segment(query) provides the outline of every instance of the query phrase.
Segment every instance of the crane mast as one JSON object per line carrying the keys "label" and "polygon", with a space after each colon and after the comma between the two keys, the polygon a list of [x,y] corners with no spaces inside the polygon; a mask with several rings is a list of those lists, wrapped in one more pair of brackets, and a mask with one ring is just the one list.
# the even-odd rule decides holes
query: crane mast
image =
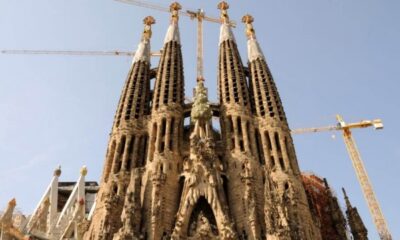
{"label": "crane mast", "polygon": [[[196,11],[187,10],[181,11],[180,10],[179,14],[197,20],[197,50],[196,54],[197,64],[196,75],[198,81],[204,81],[204,75],[203,44],[203,21],[206,21],[216,23],[221,23],[221,19],[213,17],[206,16],[203,10],[200,9]],[[146,1],[140,0],[114,0],[116,1],[130,4],[151,9],[160,11],[169,12],[169,9],[160,5]],[[236,23],[233,21],[229,21],[229,26],[235,27]]]}
{"label": "crane mast", "polygon": [[337,115],[338,125],[336,126],[319,127],[315,128],[296,129],[291,131],[294,134],[311,133],[327,131],[342,131],[345,144],[354,168],[358,180],[361,187],[371,215],[381,240],[392,240],[392,238],[383,214],[375,194],[370,180],[367,173],[366,169],[362,160],[354,139],[352,135],[351,129],[356,128],[364,128],[373,126],[376,129],[383,129],[383,125],[381,119],[371,120],[373,121],[367,120],[355,123],[345,123],[343,119],[340,115]]}
{"label": "crane mast", "polygon": [[196,53],[197,61],[197,76],[196,76],[198,81],[203,80],[204,80],[204,69],[203,64],[204,60],[203,53],[203,20],[205,16],[204,11],[200,9],[196,12],[195,12],[188,10],[187,13],[191,14],[191,19],[197,18],[197,55]]}
{"label": "crane mast", "polygon": [[343,120],[340,116],[337,116],[339,123],[342,127],[344,141],[358,179],[359,183],[361,187],[371,215],[381,240],[392,240],[392,238],[378,201],[376,197],[371,183],[357,147],[351,132],[350,128],[347,128]]}
{"label": "crane mast", "polygon": [[203,53],[203,27],[202,23],[203,23],[204,12],[201,10],[199,10],[197,14],[197,21],[198,25],[197,30],[197,78],[198,80],[202,80],[204,78],[203,73],[203,58],[204,60]]}

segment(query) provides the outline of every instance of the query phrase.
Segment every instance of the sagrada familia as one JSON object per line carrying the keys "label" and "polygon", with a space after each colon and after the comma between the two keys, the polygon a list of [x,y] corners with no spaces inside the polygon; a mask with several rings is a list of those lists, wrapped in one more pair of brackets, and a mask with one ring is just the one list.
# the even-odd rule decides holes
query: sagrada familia
{"label": "sagrada familia", "polygon": [[[171,18],[158,66],[154,69],[150,65],[151,25],[156,22],[151,16],[144,18],[144,30],[120,97],[111,132],[100,183],[84,181],[88,169],[82,168],[78,182],[58,182],[62,170],[57,169],[50,184],[38,206],[29,218],[20,215],[17,219],[13,213],[16,202],[12,200],[0,220],[2,239],[82,239],[87,240],[182,239],[326,240],[367,239],[367,231],[356,209],[345,195],[347,209],[345,218],[335,193],[329,187],[327,181],[312,174],[301,173],[286,116],[275,82],[255,35],[252,16],[246,15],[242,20],[246,27],[248,58],[247,66],[243,64],[229,23],[228,4],[222,1],[218,6],[221,12],[221,21],[219,41],[218,86],[219,103],[210,103],[203,78],[197,78],[193,102],[185,102],[183,61],[178,23],[180,6],[177,2],[171,5]],[[220,128],[212,127],[212,117],[219,118]],[[188,117],[191,124],[186,124]]]}

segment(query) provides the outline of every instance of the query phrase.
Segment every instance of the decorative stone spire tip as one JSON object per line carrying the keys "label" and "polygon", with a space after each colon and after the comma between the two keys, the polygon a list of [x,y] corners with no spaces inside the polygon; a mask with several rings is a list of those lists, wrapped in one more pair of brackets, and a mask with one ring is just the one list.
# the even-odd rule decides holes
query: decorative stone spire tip
{"label": "decorative stone spire tip", "polygon": [[342,191],[344,195],[344,197],[346,204],[347,208],[350,209],[352,208],[352,206],[346,192],[344,188],[342,188]]}
{"label": "decorative stone spire tip", "polygon": [[140,61],[146,62],[150,62],[150,39],[152,35],[151,25],[155,24],[156,23],[155,19],[151,16],[148,16],[143,19],[144,27],[144,29],[142,34],[142,38],[137,48],[135,55],[133,59],[133,63]]}
{"label": "decorative stone spire tip", "polygon": [[182,6],[177,2],[173,2],[170,6],[170,11],[172,15],[171,16],[171,21],[176,22],[179,20],[179,10],[183,9],[182,8]]}
{"label": "decorative stone spire tip", "polygon": [[169,27],[168,28],[167,33],[164,40],[164,44],[171,41],[175,41],[179,43],[180,43],[179,29],[178,25],[179,15],[179,10],[183,9],[182,8],[181,5],[177,2],[175,2],[170,5],[171,19],[171,23]]}
{"label": "decorative stone spire tip", "polygon": [[245,23],[246,27],[246,34],[249,39],[255,38],[255,31],[252,24],[254,22],[254,18],[251,15],[247,14],[242,17],[242,22]]}
{"label": "decorative stone spire tip", "polygon": [[8,204],[10,206],[15,207],[17,203],[16,204],[16,199],[14,198],[10,200]]}
{"label": "decorative stone spire tip", "polygon": [[229,9],[229,6],[227,2],[223,1],[218,4],[218,9],[222,10],[221,11],[221,15],[220,16],[222,25],[221,26],[220,31],[220,35],[219,44],[227,40],[231,40],[235,42],[235,39],[231,29],[232,23],[229,19],[228,12],[227,14],[227,9]]}
{"label": "decorative stone spire tip", "polygon": [[222,23],[229,23],[229,17],[227,11],[228,8],[229,10],[229,4],[227,2],[223,1],[221,1],[217,6],[220,11],[221,9],[221,17],[220,15]]}
{"label": "decorative stone spire tip", "polygon": [[80,169],[80,173],[82,176],[86,176],[88,171],[86,166],[85,165]]}
{"label": "decorative stone spire tip", "polygon": [[57,169],[54,170],[54,174],[53,175],[57,177],[60,177],[61,173],[62,173],[60,164]]}
{"label": "decorative stone spire tip", "polygon": [[242,21],[246,26],[246,33],[248,40],[248,56],[249,62],[251,62],[257,59],[264,59],[265,61],[264,55],[259,45],[257,39],[256,41],[255,31],[253,27],[254,18],[251,15],[247,14],[242,17]]}
{"label": "decorative stone spire tip", "polygon": [[148,40],[150,39],[152,35],[151,26],[152,25],[156,23],[155,19],[151,16],[148,16],[143,19],[144,27],[143,36],[143,40]]}

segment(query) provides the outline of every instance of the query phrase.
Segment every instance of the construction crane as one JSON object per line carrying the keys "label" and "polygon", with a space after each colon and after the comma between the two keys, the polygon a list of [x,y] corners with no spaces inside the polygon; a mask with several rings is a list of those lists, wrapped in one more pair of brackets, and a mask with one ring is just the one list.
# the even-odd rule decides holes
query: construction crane
{"label": "construction crane", "polygon": [[381,119],[369,120],[353,123],[346,123],[340,115],[336,116],[338,123],[336,126],[332,126],[313,128],[298,129],[290,131],[293,134],[311,133],[329,131],[342,131],[345,144],[361,187],[370,212],[381,240],[392,240],[388,227],[373,189],[372,185],[367,173],[366,169],[362,160],[351,131],[352,129],[361,128],[373,127],[377,130],[383,129],[383,124]]}
{"label": "construction crane", "polygon": [[[170,8],[154,3],[148,1],[140,0],[114,0],[116,1],[129,4],[151,9],[166,12],[170,12]],[[183,16],[189,17],[192,19],[197,18],[196,13],[203,10],[194,11],[181,9],[183,10],[179,13],[179,14]],[[202,16],[203,20],[210,22],[219,23],[221,23],[221,19],[219,18],[207,16],[203,12]],[[229,24],[233,27],[237,26],[235,21],[230,21]]]}
{"label": "construction crane", "polygon": [[[204,60],[203,53],[203,21],[206,21],[216,23],[222,23],[220,18],[211,17],[204,14],[206,13],[201,9],[196,10],[198,11],[187,10],[183,10],[179,12],[180,15],[188,17],[193,20],[196,19],[197,21],[197,57],[196,55],[197,61],[197,80],[204,80],[204,70],[203,64]],[[119,2],[126,3],[142,7],[165,12],[171,12],[170,8],[165,7],[158,4],[145,1],[141,0],[114,0]],[[234,28],[237,24],[233,21],[229,21],[228,24]]]}
{"label": "construction crane", "polygon": [[[32,54],[34,55],[39,54],[60,55],[67,55],[86,56],[134,56],[136,52],[122,51],[76,51],[70,50],[72,51],[66,50],[1,50],[0,52],[3,54]],[[159,51],[157,52],[151,52],[151,56],[161,56],[161,52]]]}
{"label": "construction crane", "polygon": [[[204,69],[203,65],[204,60],[203,53],[203,21],[206,21],[216,23],[220,23],[222,22],[220,18],[212,17],[206,15],[202,9],[198,9],[197,11],[187,10],[180,11],[180,15],[188,17],[193,20],[196,19],[197,21],[197,80],[204,80]],[[134,56],[135,52],[121,51],[79,51],[57,50],[2,50],[1,53],[4,54],[33,54],[62,55],[89,56]],[[116,1],[129,4],[160,11],[167,12],[171,12],[170,8],[146,1],[140,0],[114,0]],[[156,52],[152,52],[150,55],[154,57],[161,56],[161,51]],[[235,27],[236,23],[230,20],[228,23],[230,26]]]}

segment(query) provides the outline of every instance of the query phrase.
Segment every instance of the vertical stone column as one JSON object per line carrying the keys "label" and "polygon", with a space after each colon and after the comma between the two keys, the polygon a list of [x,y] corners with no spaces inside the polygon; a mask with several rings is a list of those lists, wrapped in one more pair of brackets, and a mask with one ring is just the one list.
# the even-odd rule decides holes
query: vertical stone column
{"label": "vertical stone column", "polygon": [[61,174],[61,169],[60,167],[54,171],[54,175],[53,179],[51,183],[49,198],[50,203],[49,210],[48,221],[47,226],[48,224],[48,230],[47,234],[51,234],[52,229],[54,226],[57,219],[58,207],[58,185],[59,181],[58,180]]}
{"label": "vertical stone column", "polygon": [[99,191],[96,198],[96,205],[90,226],[84,237],[85,240],[95,239],[102,240],[108,240],[113,238],[114,234],[124,227],[120,217],[124,207],[126,194],[126,189],[129,185],[132,166],[138,166],[138,156],[133,156],[132,141],[138,141],[143,136],[147,135],[146,123],[146,116],[148,113],[150,90],[150,51],[151,25],[155,23],[154,17],[149,16],[144,19],[144,31],[133,60],[116,112],[108,147],[102,179]]}
{"label": "vertical stone column", "polygon": [[162,53],[157,70],[157,75],[154,90],[151,114],[148,126],[150,132],[149,157],[144,175],[146,189],[143,190],[144,212],[148,213],[144,218],[142,230],[146,232],[149,239],[160,239],[171,234],[179,203],[179,173],[176,165],[182,165],[182,158],[176,144],[182,141],[178,132],[183,130],[182,122],[183,116],[183,89],[184,85],[183,72],[183,64],[178,22],[181,6],[176,2],[171,4],[170,8],[171,14],[171,20],[164,40],[164,44]]}
{"label": "vertical stone column", "polygon": [[[253,108],[256,115],[259,130],[262,136],[262,143],[264,152],[264,156],[268,173],[265,178],[271,178],[265,182],[272,181],[275,188],[269,191],[276,191],[276,196],[275,203],[279,204],[277,211],[280,209],[287,209],[285,219],[288,223],[291,239],[321,239],[320,233],[311,215],[311,211],[308,204],[303,185],[302,185],[290,132],[279,94],[263,54],[256,38],[254,29],[251,22],[255,21],[251,15],[245,15],[242,20],[246,25],[246,32],[248,39],[248,53],[250,78],[254,95]],[[273,225],[274,229],[268,229],[270,236],[280,237],[280,232],[287,232],[289,230],[278,225]],[[265,205],[266,209],[276,207]],[[266,202],[266,204],[271,204],[271,202]]]}
{"label": "vertical stone column", "polygon": [[[257,194],[257,192],[262,192],[262,174],[259,161],[257,161],[257,156],[253,150],[249,135],[254,127],[254,121],[251,110],[249,90],[247,84],[245,72],[231,27],[228,12],[229,5],[225,2],[221,2],[218,6],[221,12],[221,23],[219,45],[219,65],[218,70],[219,94],[219,98],[221,110],[221,122],[223,138],[229,143],[226,146],[224,160],[227,164],[227,173],[228,177],[227,192],[230,211],[235,222],[237,231],[240,238],[248,237],[252,239],[258,238],[264,230],[263,221],[263,203],[262,194]],[[244,175],[246,170],[252,174],[252,180],[246,181],[242,181],[240,176]],[[241,194],[245,190],[250,192],[246,197]],[[254,226],[260,226],[260,228],[254,228]]]}

